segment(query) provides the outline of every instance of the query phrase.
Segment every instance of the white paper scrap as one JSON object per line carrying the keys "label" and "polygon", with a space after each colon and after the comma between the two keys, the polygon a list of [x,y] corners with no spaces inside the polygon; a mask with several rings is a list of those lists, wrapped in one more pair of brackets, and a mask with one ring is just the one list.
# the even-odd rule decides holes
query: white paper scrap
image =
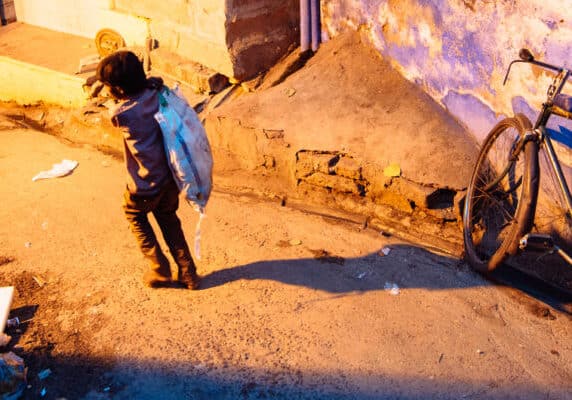
{"label": "white paper scrap", "polygon": [[32,181],[36,181],[42,179],[46,179],[65,176],[69,174],[78,166],[78,162],[73,160],[64,159],[62,162],[53,165],[51,170],[47,171],[42,171],[32,178]]}

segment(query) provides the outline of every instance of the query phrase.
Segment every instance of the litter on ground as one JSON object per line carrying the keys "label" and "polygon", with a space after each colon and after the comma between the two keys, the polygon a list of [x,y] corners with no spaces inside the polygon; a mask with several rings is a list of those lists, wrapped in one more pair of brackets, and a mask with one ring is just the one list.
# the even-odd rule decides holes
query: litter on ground
{"label": "litter on ground", "polygon": [[400,291],[400,290],[399,286],[395,283],[390,282],[386,282],[384,286],[384,290],[389,292],[392,295],[399,295]]}
{"label": "litter on ground", "polygon": [[379,251],[378,254],[380,256],[388,256],[391,251],[392,250],[388,247],[385,247]]}
{"label": "litter on ground", "polygon": [[42,171],[32,178],[32,181],[36,181],[42,179],[46,179],[58,177],[62,177],[68,175],[78,166],[78,162],[73,160],[64,159],[62,162],[53,165],[51,170],[46,171]]}

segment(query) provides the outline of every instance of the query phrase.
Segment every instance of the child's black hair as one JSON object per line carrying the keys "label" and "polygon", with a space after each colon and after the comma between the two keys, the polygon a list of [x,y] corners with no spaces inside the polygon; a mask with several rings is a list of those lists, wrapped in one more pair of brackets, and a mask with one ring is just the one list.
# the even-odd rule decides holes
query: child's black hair
{"label": "child's black hair", "polygon": [[97,67],[96,76],[98,80],[114,89],[125,96],[133,95],[145,89],[147,79],[142,63],[136,55],[130,51],[118,51],[101,60]]}

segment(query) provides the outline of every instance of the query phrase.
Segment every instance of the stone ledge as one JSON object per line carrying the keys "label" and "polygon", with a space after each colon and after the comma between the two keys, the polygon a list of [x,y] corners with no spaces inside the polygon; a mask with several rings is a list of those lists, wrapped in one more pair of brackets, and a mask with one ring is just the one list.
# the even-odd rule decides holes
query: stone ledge
{"label": "stone ledge", "polygon": [[164,74],[168,75],[174,79],[188,84],[196,93],[207,94],[215,94],[220,92],[229,85],[229,78],[202,65],[168,51],[160,49],[155,49],[150,52],[150,60],[152,70],[157,70],[160,74]]}

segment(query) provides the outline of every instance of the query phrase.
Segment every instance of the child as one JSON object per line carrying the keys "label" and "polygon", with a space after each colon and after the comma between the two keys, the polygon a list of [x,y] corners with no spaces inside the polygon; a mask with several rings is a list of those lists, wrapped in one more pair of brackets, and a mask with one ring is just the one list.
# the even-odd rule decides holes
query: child
{"label": "child", "polygon": [[197,289],[199,284],[196,268],[178,218],[176,214],[179,202],[179,190],[174,180],[166,158],[160,126],[153,117],[159,106],[158,91],[163,85],[162,78],[147,78],[141,62],[134,53],[127,51],[118,51],[101,60],[97,68],[96,77],[109,91],[112,96],[120,102],[112,113],[111,120],[114,126],[120,127],[123,133],[124,153],[127,171],[127,182],[123,206],[125,214],[142,252],[150,263],[150,268],[144,275],[144,283],[152,288],[169,286],[173,284],[169,263],[162,251],[148,219],[148,212],[153,214],[178,268],[178,283],[190,289]]}

